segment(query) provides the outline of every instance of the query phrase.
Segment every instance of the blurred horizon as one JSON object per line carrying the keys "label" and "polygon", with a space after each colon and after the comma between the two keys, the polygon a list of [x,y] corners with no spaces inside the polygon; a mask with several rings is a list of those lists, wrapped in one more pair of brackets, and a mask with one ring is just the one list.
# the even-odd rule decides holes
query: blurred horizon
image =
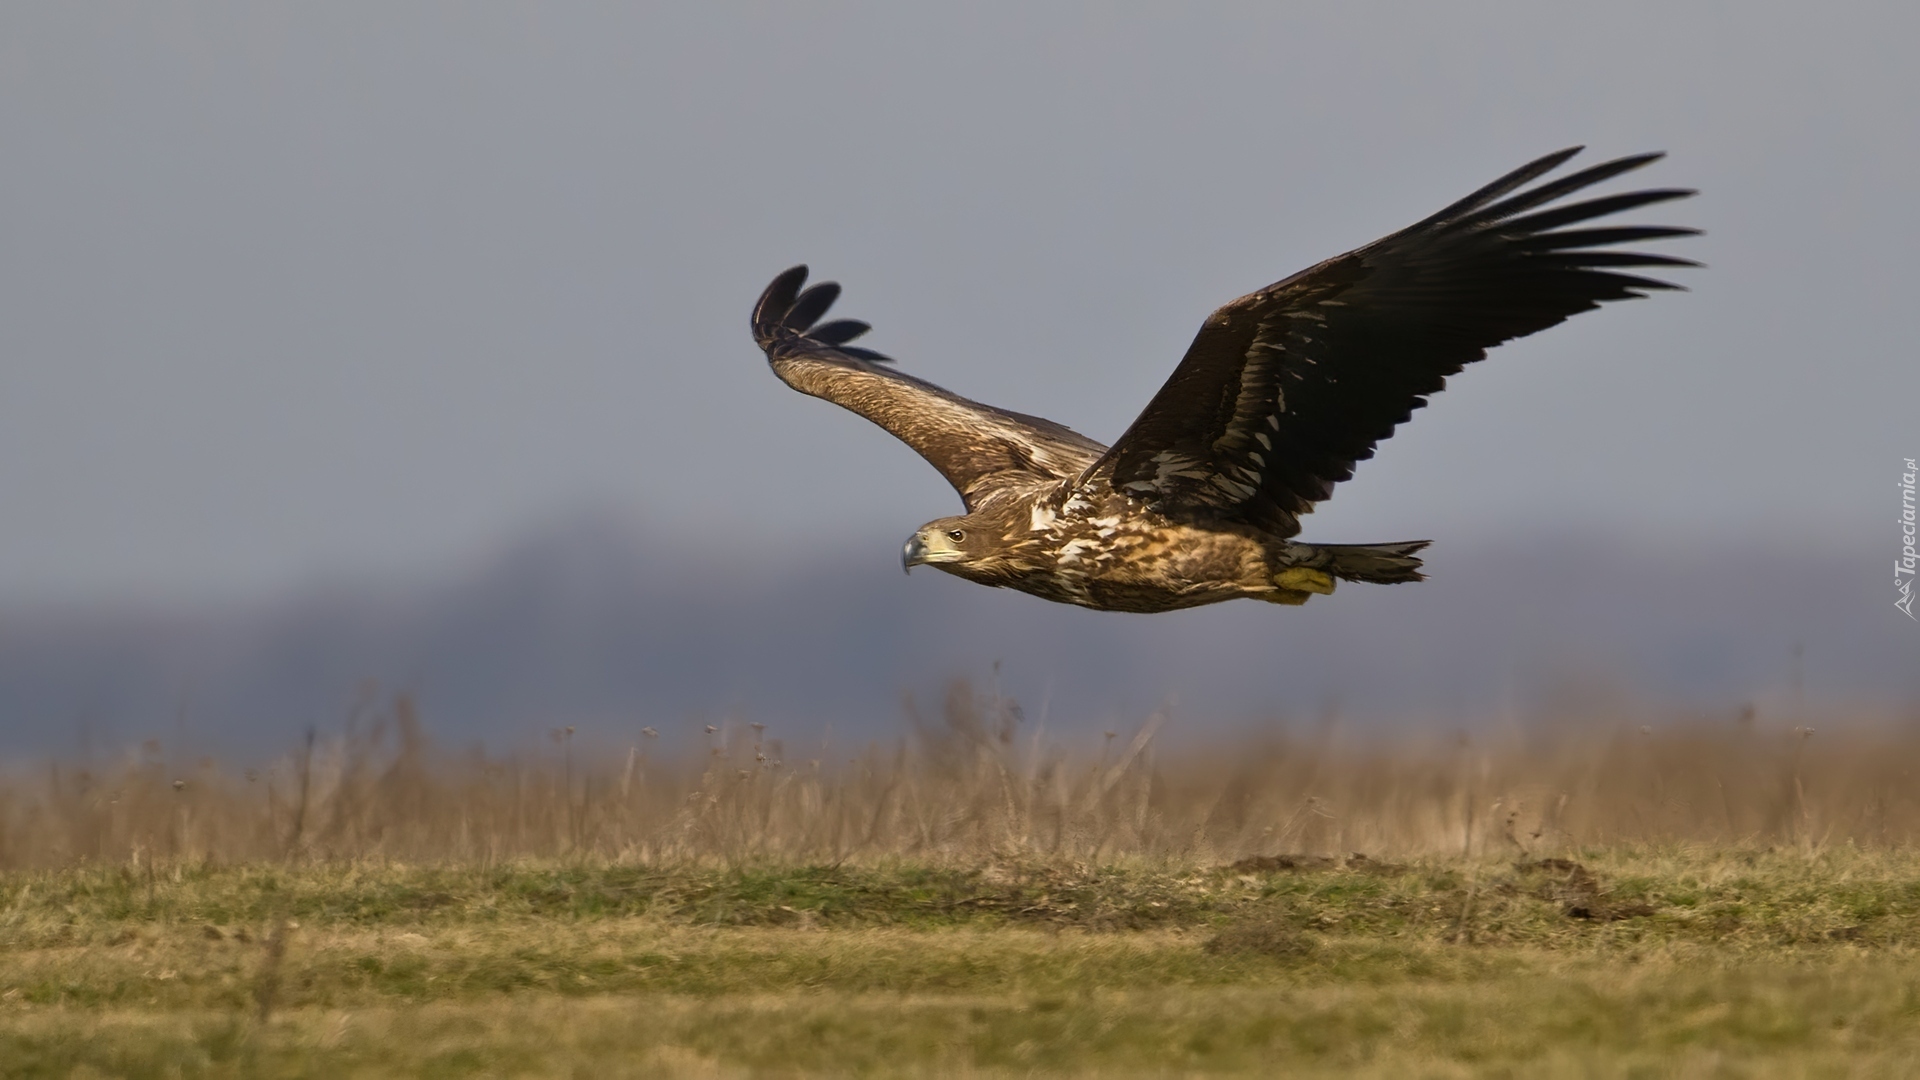
{"label": "blurred horizon", "polygon": [[603,514],[560,520],[431,579],[323,583],[264,602],[56,608],[15,613],[0,626],[0,754],[123,749],[156,737],[177,756],[253,757],[287,751],[309,726],[334,735],[370,700],[401,692],[413,699],[428,732],[449,745],[521,746],[573,725],[586,746],[625,746],[653,726],[669,748],[701,745],[703,726],[763,723],[782,739],[888,740],[912,730],[911,713],[935,711],[956,679],[1019,703],[1031,724],[1063,739],[1133,729],[1158,712],[1176,743],[1278,724],[1298,729],[1338,722],[1356,732],[1484,731],[1760,716],[1771,727],[1920,718],[1920,677],[1867,550],[1633,544],[1589,535],[1533,535],[1499,545],[1439,544],[1428,551],[1430,581],[1398,586],[1347,585],[1298,609],[1242,601],[1150,617],[1084,611],[926,571],[902,577],[890,542],[763,563]]}

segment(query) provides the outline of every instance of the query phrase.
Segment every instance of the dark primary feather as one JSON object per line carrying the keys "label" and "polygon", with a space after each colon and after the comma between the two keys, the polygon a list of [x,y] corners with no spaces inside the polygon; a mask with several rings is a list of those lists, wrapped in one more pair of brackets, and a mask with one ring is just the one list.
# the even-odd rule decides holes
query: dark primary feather
{"label": "dark primary feather", "polygon": [[872,350],[846,346],[846,342],[856,339],[871,329],[870,325],[857,320],[839,320],[818,326],[814,325],[838,298],[841,288],[836,282],[823,283],[801,292],[809,271],[804,264],[786,270],[769,284],[756,304],[752,319],[755,340],[772,359],[771,350],[778,345],[790,351],[808,344],[829,346],[837,353],[871,362],[890,363],[892,358]]}
{"label": "dark primary feather", "polygon": [[1578,154],[1583,147],[1571,147],[1542,157],[1505,175],[1411,226],[1408,231],[1461,217],[1466,211],[1485,206],[1551,171]]}
{"label": "dark primary feather", "polygon": [[809,272],[803,264],[785,271],[771,282],[754,308],[752,330],[776,375],[797,390],[836,403],[861,415],[896,436],[929,461],[957,489],[970,511],[1000,492],[1038,482],[1053,482],[1077,475],[1099,458],[1105,447],[1051,421],[982,405],[886,366],[892,359],[880,353],[846,344],[871,329],[864,321],[846,319],[815,325],[839,296],[840,286],[826,282],[802,291]]}
{"label": "dark primary feather", "polygon": [[[1641,167],[1663,157],[1663,153],[1656,152],[1626,157],[1589,167],[1487,207],[1478,213],[1465,217],[1461,224],[1475,226],[1506,219],[1525,210],[1546,204],[1573,192]],[[1579,152],[1581,148],[1576,147],[1549,155],[1511,174],[1510,178],[1526,172],[1528,179],[1542,175]],[[1441,218],[1428,218],[1414,228],[1452,219],[1454,215]],[[1553,163],[1536,173],[1535,168],[1549,162]],[[1507,191],[1522,185],[1522,180]],[[1606,200],[1592,200],[1597,204]]]}
{"label": "dark primary feather", "polygon": [[782,322],[785,328],[805,333],[830,308],[840,294],[840,286],[834,282],[826,282],[807,289],[798,295]]}
{"label": "dark primary feather", "polygon": [[1658,159],[1659,153],[1621,158],[1521,191],[1577,153],[1575,147],[1531,162],[1415,225],[1232,302],[1209,316],[1177,369],[1130,428],[1087,475],[1172,512],[1238,518],[1290,537],[1299,531],[1298,515],[1309,511],[1454,374],[1498,344],[1554,325],[1576,313],[1674,285],[1617,269],[1697,265],[1682,258],[1592,248],[1696,233],[1691,229],[1654,226],[1561,228],[1608,215],[1693,194],[1680,188],[1639,191],[1539,209],[1560,198]]}
{"label": "dark primary feather", "polygon": [[870,331],[871,325],[859,320],[844,319],[814,326],[807,332],[812,339],[832,345],[842,345],[859,337]]}

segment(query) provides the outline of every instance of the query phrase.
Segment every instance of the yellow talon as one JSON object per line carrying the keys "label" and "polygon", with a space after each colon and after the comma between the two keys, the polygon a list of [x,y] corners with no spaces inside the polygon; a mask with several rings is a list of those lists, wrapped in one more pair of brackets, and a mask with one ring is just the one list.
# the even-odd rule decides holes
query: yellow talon
{"label": "yellow talon", "polygon": [[1335,581],[1332,576],[1322,571],[1302,566],[1294,566],[1281,571],[1274,576],[1274,584],[1282,589],[1326,595],[1332,594],[1335,589]]}

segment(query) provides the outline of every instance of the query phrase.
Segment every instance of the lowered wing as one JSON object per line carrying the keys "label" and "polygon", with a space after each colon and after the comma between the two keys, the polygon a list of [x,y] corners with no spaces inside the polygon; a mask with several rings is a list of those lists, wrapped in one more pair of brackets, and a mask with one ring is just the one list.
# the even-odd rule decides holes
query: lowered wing
{"label": "lowered wing", "polygon": [[890,368],[890,357],[848,344],[871,328],[857,319],[818,323],[838,296],[841,287],[831,281],[802,290],[809,271],[802,264],[777,276],[758,301],[752,317],[753,333],[776,375],[794,389],[832,402],[861,415],[903,441],[935,467],[961,495],[970,513],[1002,488],[1075,477],[1100,458],[1106,447],[1051,421],[982,405]]}
{"label": "lowered wing", "polygon": [[1656,153],[1618,159],[1513,194],[1570,159],[1580,147],[1542,157],[1402,231],[1321,264],[1217,309],[1204,324],[1178,367],[1138,418],[1086,476],[1168,511],[1238,518],[1290,537],[1299,531],[1298,517],[1322,500],[1453,375],[1497,344],[1542,330],[1601,303],[1677,287],[1621,268],[1698,265],[1689,260],[1609,249],[1615,244],[1695,234],[1698,230],[1654,226],[1565,228],[1619,212],[1694,194],[1680,189],[1643,190],[1537,209],[1664,156]]}

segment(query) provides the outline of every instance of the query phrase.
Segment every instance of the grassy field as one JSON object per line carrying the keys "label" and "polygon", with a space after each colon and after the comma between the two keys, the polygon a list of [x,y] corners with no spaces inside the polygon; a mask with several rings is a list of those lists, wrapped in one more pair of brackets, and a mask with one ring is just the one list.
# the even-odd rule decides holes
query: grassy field
{"label": "grassy field", "polygon": [[1507,738],[1394,743],[1273,735],[1175,754],[1156,745],[1156,722],[1074,754],[1025,735],[1012,708],[956,690],[942,717],[902,744],[804,757],[753,725],[716,727],[696,754],[660,755],[644,731],[624,753],[578,750],[563,728],[542,753],[493,758],[435,752],[404,699],[388,704],[354,735],[239,773],[145,748],[122,762],[33,766],[0,777],[0,1077],[1090,1075],[1895,1077],[1920,1074],[1920,739],[1912,724],[1769,728],[1751,715],[1536,728]]}
{"label": "grassy field", "polygon": [[1920,857],[1858,852],[1721,854],[1678,849],[1584,853],[1583,860],[1275,861],[1232,867],[997,865],[968,871],[915,866],[648,869],[621,865],[173,867],[149,877],[123,868],[17,872],[0,879],[0,1071],[10,1076],[329,1076],[982,1075],[1087,1074],[1906,1076],[1920,1055]]}

